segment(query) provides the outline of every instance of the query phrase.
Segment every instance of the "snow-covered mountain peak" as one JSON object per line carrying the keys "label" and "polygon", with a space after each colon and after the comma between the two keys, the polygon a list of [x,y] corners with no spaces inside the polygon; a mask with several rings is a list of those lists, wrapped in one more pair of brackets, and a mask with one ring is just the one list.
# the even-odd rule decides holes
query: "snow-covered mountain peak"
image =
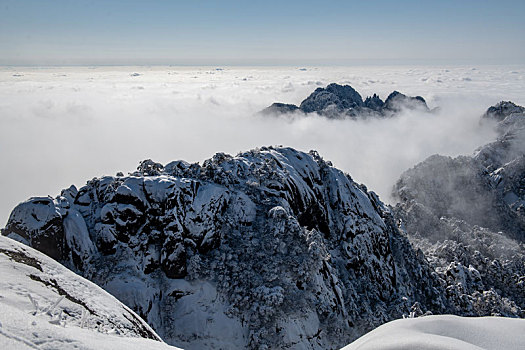
{"label": "snow-covered mountain peak", "polygon": [[104,288],[138,313],[168,342],[185,348],[212,347],[245,348],[294,346],[326,349],[344,345],[365,331],[408,312],[412,303],[419,302],[425,310],[442,311],[446,306],[440,283],[398,230],[389,211],[375,195],[324,160],[315,152],[305,153],[284,147],[264,147],[232,156],[220,153],[199,165],[178,161],[163,165],[146,159],[130,176],[108,176],[91,180],[77,191],[72,187],[55,198],[33,198],[15,208],[3,233],[54,255],[58,260]]}
{"label": "snow-covered mountain peak", "polygon": [[333,83],[323,88],[319,87],[313,92],[297,106],[292,104],[275,103],[260,112],[263,114],[270,115],[276,115],[297,112],[301,112],[305,114],[314,113],[330,118],[352,118],[350,119],[373,117],[390,117],[404,110],[412,110],[416,109],[425,112],[429,112],[429,109],[424,99],[420,96],[413,97],[407,96],[397,91],[392,92],[383,103],[376,93],[371,97],[367,97],[364,101],[359,93],[349,85],[341,85]]}

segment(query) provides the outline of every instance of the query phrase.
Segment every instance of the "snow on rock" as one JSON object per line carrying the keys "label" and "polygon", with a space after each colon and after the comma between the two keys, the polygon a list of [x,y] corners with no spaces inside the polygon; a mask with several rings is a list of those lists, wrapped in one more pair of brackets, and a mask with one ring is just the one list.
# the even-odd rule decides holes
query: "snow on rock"
{"label": "snow on rock", "polygon": [[494,106],[489,107],[485,114],[484,113],[483,118],[496,119],[494,120],[500,121],[504,120],[504,119],[513,114],[521,114],[525,113],[525,108],[521,106],[517,105],[510,101],[502,101]]}
{"label": "snow on rock", "polygon": [[318,88],[309,96],[305,100],[301,102],[300,108],[303,112],[308,113],[319,111],[327,111],[332,108],[336,108],[339,112],[345,109],[359,108],[363,105],[363,101],[361,95],[349,85],[330,84],[325,88]]}
{"label": "snow on rock", "polygon": [[0,237],[0,328],[0,348],[5,349],[142,349],[177,349],[163,343],[155,332],[136,314],[98,286],[75,274],[42,253],[6,237]]}
{"label": "snow on rock", "polygon": [[401,319],[387,323],[370,332],[341,350],[457,350],[522,350],[525,343],[525,320],[496,317],[489,317],[471,318],[446,315]]}
{"label": "snow on rock", "polygon": [[313,152],[308,154],[284,147],[266,147],[232,156],[220,153],[200,165],[177,161],[164,165],[148,160],[142,162],[136,171],[128,176],[107,176],[93,179],[77,191],[74,187],[64,190],[57,198],[33,198],[15,208],[3,233],[43,251],[108,291],[142,317],[167,343],[189,349],[214,348],[242,349],[247,348],[336,349],[383,323],[409,313],[414,304],[422,312],[442,313],[450,309],[443,280],[439,278],[422,255],[411,247],[407,239],[397,227],[389,209],[371,192]]}
{"label": "snow on rock", "polygon": [[525,116],[525,109],[510,102],[503,102],[489,108],[482,120],[492,118],[498,121],[497,129],[501,132],[498,139],[478,149],[473,156],[461,156],[456,158],[434,155],[404,173],[395,185],[394,194],[399,201],[394,210],[397,218],[413,244],[422,250],[438,273],[447,283],[447,293],[455,306],[455,313],[466,315],[486,315],[525,316]]}
{"label": "snow on rock", "polygon": [[313,92],[298,106],[291,104],[275,103],[260,112],[263,114],[269,115],[293,113],[298,111],[306,114],[311,113],[315,113],[330,118],[336,118],[379,117],[392,116],[397,113],[407,109],[412,110],[416,109],[422,111],[428,112],[429,110],[425,100],[421,96],[413,97],[407,96],[397,91],[392,92],[383,103],[376,93],[371,97],[367,97],[364,101],[359,93],[349,85],[341,85],[333,83],[324,88],[318,88]]}
{"label": "snow on rock", "polygon": [[393,112],[398,112],[404,109],[416,109],[424,111],[429,111],[428,107],[425,100],[420,96],[413,97],[407,96],[397,91],[394,91],[388,96],[381,108]]}

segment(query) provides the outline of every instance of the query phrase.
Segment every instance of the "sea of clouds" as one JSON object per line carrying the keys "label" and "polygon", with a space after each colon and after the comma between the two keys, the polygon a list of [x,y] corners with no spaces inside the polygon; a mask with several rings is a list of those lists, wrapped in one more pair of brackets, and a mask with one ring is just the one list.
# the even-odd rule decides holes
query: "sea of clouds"
{"label": "sea of clouds", "polygon": [[[12,207],[32,196],[56,195],[71,184],[81,187],[91,177],[133,171],[141,160],[149,158],[162,163],[182,159],[192,162],[201,162],[217,152],[235,153],[266,145],[286,145],[305,151],[315,149],[326,159],[378,193],[385,202],[390,202],[390,189],[402,172],[435,153],[453,156],[472,153],[477,147],[495,138],[495,134],[489,125],[480,125],[479,118],[488,107],[502,100],[510,100],[525,106],[525,66],[397,67],[325,67],[312,68],[290,67],[90,67],[36,68],[0,67],[0,161],[2,168],[0,179],[0,227],[4,226]],[[332,120],[317,116],[287,118],[256,115],[259,111],[274,102],[299,103],[317,87],[323,87],[332,82],[351,85],[364,97],[377,92],[383,100],[394,90],[410,95],[422,95],[431,108],[440,107],[439,113],[404,112],[397,118],[360,121]]]}

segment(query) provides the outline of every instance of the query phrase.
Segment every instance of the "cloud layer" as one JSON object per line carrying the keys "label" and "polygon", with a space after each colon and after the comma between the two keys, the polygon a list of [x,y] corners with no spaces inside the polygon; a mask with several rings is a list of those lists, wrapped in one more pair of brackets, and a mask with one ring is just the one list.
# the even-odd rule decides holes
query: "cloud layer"
{"label": "cloud layer", "polygon": [[[79,187],[92,177],[134,170],[140,160],[150,158],[163,163],[178,159],[194,162],[202,161],[217,152],[235,153],[259,146],[276,144],[291,146],[305,151],[316,149],[323,156],[389,201],[390,188],[402,172],[432,154],[456,155],[469,153],[495,136],[490,127],[479,125],[479,117],[487,107],[503,99],[524,105],[525,67],[492,67],[423,67],[281,68],[245,68],[113,67],[83,68],[4,68],[0,70],[0,131],[0,161],[3,166],[0,184],[0,227],[4,225],[12,208],[19,202],[36,195],[53,195],[73,183]],[[409,95],[422,95],[431,107],[441,106],[441,112],[431,115],[407,112],[395,119],[362,121],[330,120],[315,116],[303,118],[277,118],[254,116],[256,112],[276,101],[297,104],[317,87],[333,82],[350,84],[365,97],[377,92],[383,100],[394,89]]]}

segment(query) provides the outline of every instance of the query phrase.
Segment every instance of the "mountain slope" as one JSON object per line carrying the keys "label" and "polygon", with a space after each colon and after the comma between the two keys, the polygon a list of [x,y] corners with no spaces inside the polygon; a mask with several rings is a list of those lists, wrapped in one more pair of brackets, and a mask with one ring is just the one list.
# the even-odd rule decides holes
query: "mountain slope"
{"label": "mountain slope", "polygon": [[169,343],[186,348],[287,348],[335,349],[388,320],[401,317],[415,303],[424,311],[443,312],[449,308],[443,285],[421,255],[416,252],[397,228],[389,211],[374,194],[325,161],[314,152],[307,154],[288,148],[263,148],[232,156],[219,154],[199,165],[176,161],[165,166],[148,160],[141,163],[137,171],[127,176],[95,178],[79,190],[71,187],[55,198],[33,198],[15,208],[3,233],[40,249],[104,288],[138,313]]}
{"label": "mountain slope", "polygon": [[152,349],[176,349],[163,343],[153,330],[133,312],[101,288],[68,270],[55,261],[31,248],[5,237],[0,237],[0,314],[0,348],[5,349],[137,349],[146,347]]}
{"label": "mountain slope", "polygon": [[396,215],[414,245],[422,250],[441,277],[448,281],[447,293],[457,301],[458,308],[473,315],[480,314],[467,306],[473,302],[485,315],[498,314],[512,316],[525,316],[525,175],[525,109],[510,102],[503,102],[490,108],[482,119],[491,118],[499,121],[497,127],[500,132],[498,139],[478,149],[473,156],[462,156],[454,158],[435,155],[405,172],[394,187],[394,195],[400,200],[395,209]]}

